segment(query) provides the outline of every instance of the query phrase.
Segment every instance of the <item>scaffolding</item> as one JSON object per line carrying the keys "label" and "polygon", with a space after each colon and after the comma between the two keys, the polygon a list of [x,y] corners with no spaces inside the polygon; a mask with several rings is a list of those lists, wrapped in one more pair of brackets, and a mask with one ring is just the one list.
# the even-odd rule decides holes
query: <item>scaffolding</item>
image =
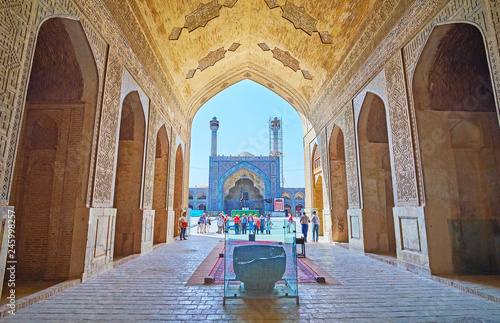
{"label": "scaffolding", "polygon": [[271,117],[269,120],[269,144],[270,156],[279,156],[280,177],[280,181],[281,187],[284,187],[283,164],[283,136],[282,123],[282,119],[278,117]]}

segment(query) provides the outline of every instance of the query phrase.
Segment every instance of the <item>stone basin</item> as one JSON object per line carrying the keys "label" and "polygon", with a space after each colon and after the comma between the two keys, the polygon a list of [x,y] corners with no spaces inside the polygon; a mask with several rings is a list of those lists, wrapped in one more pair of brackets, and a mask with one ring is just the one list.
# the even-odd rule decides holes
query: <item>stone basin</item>
{"label": "stone basin", "polygon": [[247,245],[243,246],[235,246],[233,256],[233,267],[236,275],[236,279],[244,283],[245,290],[249,292],[270,292],[274,290],[274,286],[277,281],[281,280],[286,269],[286,253],[283,246],[267,245]]}

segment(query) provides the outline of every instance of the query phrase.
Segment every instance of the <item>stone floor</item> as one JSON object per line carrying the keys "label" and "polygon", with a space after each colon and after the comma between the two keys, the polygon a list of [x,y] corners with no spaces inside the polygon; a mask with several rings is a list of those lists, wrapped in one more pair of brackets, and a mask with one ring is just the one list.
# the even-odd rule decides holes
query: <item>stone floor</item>
{"label": "stone floor", "polygon": [[248,322],[291,322],[295,321],[328,322],[343,321],[370,322],[500,322],[500,304],[472,295],[423,277],[331,244],[307,244],[307,255],[342,283],[342,285],[303,284],[299,286],[300,306],[291,299],[256,301],[232,300],[223,308],[222,303],[222,285],[186,286],[184,285],[201,262],[220,239],[206,236],[191,236],[188,240],[173,242],[148,254],[124,264],[100,276],[19,311],[15,316],[8,316],[5,320],[40,322],[61,320],[67,322],[90,321],[206,321],[210,320]]}

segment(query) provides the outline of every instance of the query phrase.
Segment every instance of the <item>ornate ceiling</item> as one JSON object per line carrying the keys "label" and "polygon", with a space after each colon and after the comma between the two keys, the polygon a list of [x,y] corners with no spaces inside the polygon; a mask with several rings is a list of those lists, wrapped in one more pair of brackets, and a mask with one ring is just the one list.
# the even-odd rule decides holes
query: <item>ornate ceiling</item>
{"label": "ornate ceiling", "polygon": [[388,1],[376,0],[319,0],[313,1],[295,0],[124,0],[103,0],[114,16],[121,15],[122,27],[125,16],[136,21],[139,30],[160,63],[185,109],[187,117],[192,119],[198,108],[212,96],[227,87],[245,78],[253,79],[274,91],[290,102],[298,111],[307,116],[310,108],[322,93],[325,85],[330,81],[365,30],[376,17],[377,8]]}

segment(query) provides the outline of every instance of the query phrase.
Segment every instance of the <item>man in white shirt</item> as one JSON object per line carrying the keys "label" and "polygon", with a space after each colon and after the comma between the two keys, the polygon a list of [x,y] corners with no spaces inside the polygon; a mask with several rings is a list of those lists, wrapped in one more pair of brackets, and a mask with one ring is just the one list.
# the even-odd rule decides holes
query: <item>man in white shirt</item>
{"label": "man in white shirt", "polygon": [[313,233],[313,242],[318,242],[319,229],[320,221],[319,217],[317,216],[316,211],[313,211],[312,214],[311,222],[313,226],[312,235]]}

